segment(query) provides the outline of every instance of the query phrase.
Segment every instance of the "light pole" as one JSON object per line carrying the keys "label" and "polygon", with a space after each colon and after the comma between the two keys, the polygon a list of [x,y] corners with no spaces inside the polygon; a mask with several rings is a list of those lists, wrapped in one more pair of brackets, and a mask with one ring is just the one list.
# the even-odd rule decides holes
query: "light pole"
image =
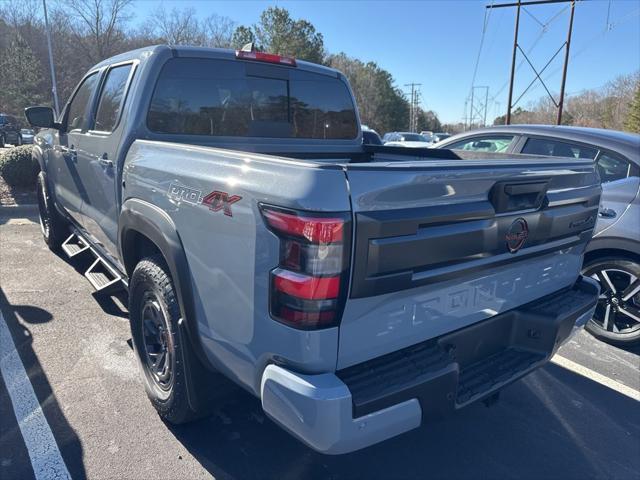
{"label": "light pole", "polygon": [[51,37],[47,13],[46,0],[43,0],[44,15],[47,40],[50,69],[52,84],[52,92],[54,103],[54,108],[56,117],[58,116],[59,110],[59,105],[57,91],[54,62],[53,58],[52,49]]}

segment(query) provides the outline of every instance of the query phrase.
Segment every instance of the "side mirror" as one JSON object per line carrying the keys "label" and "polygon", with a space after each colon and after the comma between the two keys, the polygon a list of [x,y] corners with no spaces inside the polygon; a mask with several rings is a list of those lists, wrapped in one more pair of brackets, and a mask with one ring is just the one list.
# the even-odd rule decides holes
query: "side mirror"
{"label": "side mirror", "polygon": [[49,107],[39,106],[32,107],[25,108],[25,115],[30,125],[34,127],[49,128],[58,128],[59,126],[55,121],[54,116],[53,109]]}

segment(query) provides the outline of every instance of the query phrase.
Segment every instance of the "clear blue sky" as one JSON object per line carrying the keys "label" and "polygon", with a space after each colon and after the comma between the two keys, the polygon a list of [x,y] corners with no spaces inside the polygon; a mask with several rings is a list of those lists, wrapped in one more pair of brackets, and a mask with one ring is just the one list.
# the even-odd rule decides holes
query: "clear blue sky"
{"label": "clear blue sky", "polygon": [[[215,13],[229,17],[238,23],[248,25],[258,21],[260,13],[269,5],[286,7],[294,18],[306,18],[323,34],[326,48],[331,53],[344,52],[365,61],[374,61],[392,73],[399,87],[410,82],[422,83],[422,107],[435,110],[444,122],[456,122],[462,119],[473,76],[485,19],[485,5],[506,2],[501,0],[399,1],[268,1],[138,0],[136,4],[136,21],[142,21],[154,7],[162,4],[168,9],[175,7],[193,7],[203,17]],[[584,0],[576,4],[570,63],[566,90],[569,95],[602,85],[619,74],[631,73],[640,69],[640,0]],[[494,9],[488,18],[475,84],[489,86],[488,120],[503,112],[506,106],[515,14],[515,9]],[[527,53],[531,48],[530,59],[539,70],[565,41],[569,17],[568,3],[527,7],[521,14],[520,44]],[[543,74],[552,92],[559,92],[563,55],[562,51]],[[514,101],[535,76],[525,61],[517,72]],[[537,85],[519,102],[524,106],[544,94],[543,86]],[[610,28],[606,27],[608,11]]]}

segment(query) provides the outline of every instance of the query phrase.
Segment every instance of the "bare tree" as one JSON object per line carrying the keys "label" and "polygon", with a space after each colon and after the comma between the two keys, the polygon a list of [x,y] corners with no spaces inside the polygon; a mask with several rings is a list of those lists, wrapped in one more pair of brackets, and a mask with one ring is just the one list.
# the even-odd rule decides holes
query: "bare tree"
{"label": "bare tree", "polygon": [[195,9],[191,8],[178,9],[174,7],[170,12],[161,6],[142,27],[142,31],[145,31],[158,42],[174,45],[189,45],[215,47],[229,47],[232,43],[232,37],[235,27],[235,22],[226,17],[214,14],[200,20]]}
{"label": "bare tree", "polygon": [[202,27],[207,39],[206,46],[221,48],[230,48],[232,45],[233,34],[236,27],[236,23],[227,17],[215,14],[213,14],[202,20]]}
{"label": "bare tree", "polygon": [[65,9],[67,14],[71,14],[72,20],[70,24],[76,39],[93,61],[97,62],[116,53],[125,42],[124,25],[131,17],[129,9],[134,0],[60,0],[59,8]]}
{"label": "bare tree", "polygon": [[162,5],[158,10],[151,15],[146,26],[151,32],[157,36],[160,42],[172,45],[203,45],[205,42],[205,37],[197,17],[195,9],[191,8],[180,9],[174,8],[168,12]]}

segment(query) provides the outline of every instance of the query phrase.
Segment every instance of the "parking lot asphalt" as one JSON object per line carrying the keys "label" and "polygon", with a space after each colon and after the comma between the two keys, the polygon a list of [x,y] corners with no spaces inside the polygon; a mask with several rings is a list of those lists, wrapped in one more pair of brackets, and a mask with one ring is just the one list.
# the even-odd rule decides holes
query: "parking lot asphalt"
{"label": "parking lot asphalt", "polygon": [[[316,454],[280,429],[263,414],[258,400],[240,391],[229,402],[217,408],[211,417],[186,426],[169,427],[160,420],[146,398],[131,349],[125,299],[96,297],[81,273],[85,264],[56,256],[44,246],[36,220],[9,218],[0,210],[0,309],[10,335],[2,343],[3,378],[0,384],[0,479],[72,477],[139,479],[208,478],[230,479],[399,478],[554,478],[571,479],[601,478],[640,479],[640,403],[632,397],[640,391],[640,349],[624,350],[601,343],[583,332],[561,349],[562,358],[585,369],[580,373],[553,363],[505,389],[498,404],[488,408],[479,403],[396,438],[352,454],[333,457]],[[15,396],[30,395],[29,383],[37,401],[32,411],[16,413]],[[40,418],[50,429],[54,444],[45,446],[48,434],[30,435],[28,427]],[[21,362],[30,382],[18,382],[9,360]],[[33,460],[40,450],[46,457],[44,467]],[[17,355],[11,357],[9,342],[16,346]],[[66,467],[66,472],[55,471],[54,466]]]}

